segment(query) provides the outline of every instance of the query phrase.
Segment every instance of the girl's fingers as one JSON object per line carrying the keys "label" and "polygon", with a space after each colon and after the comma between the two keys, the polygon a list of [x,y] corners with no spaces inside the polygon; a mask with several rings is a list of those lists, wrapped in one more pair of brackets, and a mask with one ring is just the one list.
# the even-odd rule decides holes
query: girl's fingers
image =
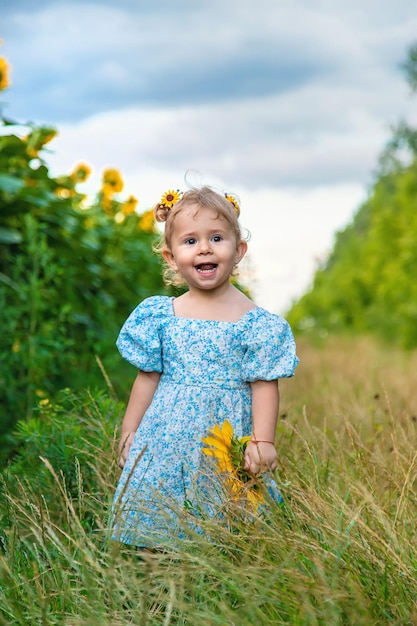
{"label": "girl's fingers", "polygon": [[244,470],[249,472],[250,473],[254,476],[256,476],[260,471],[260,465],[257,461],[252,459],[250,455],[251,454],[246,454],[245,457]]}
{"label": "girl's fingers", "polygon": [[254,462],[250,463],[247,469],[253,476],[256,476],[260,471],[260,467],[258,463]]}
{"label": "girl's fingers", "polygon": [[127,455],[124,450],[119,459],[119,468],[122,469],[124,468],[127,458]]}
{"label": "girl's fingers", "polygon": [[266,463],[261,462],[261,458],[259,461],[252,459],[250,454],[245,455],[245,459],[243,467],[244,470],[250,472],[253,476],[257,476],[261,471],[262,469],[272,471],[276,470],[278,466],[277,460],[275,459],[270,462],[271,463],[266,462]]}

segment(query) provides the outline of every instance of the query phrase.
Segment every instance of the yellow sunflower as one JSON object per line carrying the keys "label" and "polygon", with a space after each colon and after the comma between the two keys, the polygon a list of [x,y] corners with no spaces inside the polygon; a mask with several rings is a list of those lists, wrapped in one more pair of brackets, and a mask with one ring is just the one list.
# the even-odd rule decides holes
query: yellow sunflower
{"label": "yellow sunflower", "polygon": [[122,213],[125,215],[129,215],[135,212],[136,208],[138,204],[138,200],[132,195],[130,195],[126,201],[122,204],[121,209]]}
{"label": "yellow sunflower", "polygon": [[0,91],[5,90],[9,85],[10,84],[9,79],[9,66],[5,58],[1,56],[0,61]]}
{"label": "yellow sunflower", "polygon": [[124,184],[120,172],[116,169],[107,169],[103,172],[102,187],[103,193],[106,195],[110,195],[121,192],[123,189]]}
{"label": "yellow sunflower", "polygon": [[259,505],[265,503],[265,500],[262,494],[259,490],[253,488],[251,489],[245,487],[245,497],[246,497],[248,501],[255,510],[258,510]]}
{"label": "yellow sunflower", "polygon": [[216,425],[209,430],[210,436],[203,438],[202,441],[207,447],[202,448],[203,453],[216,459],[218,471],[223,475],[225,488],[231,493],[233,500],[246,500],[257,511],[259,504],[264,502],[263,495],[259,488],[259,481],[243,468],[244,464],[244,455],[247,444],[250,440],[250,436],[247,436],[239,438],[234,436],[233,428],[229,421],[225,420],[221,426]]}
{"label": "yellow sunflower", "polygon": [[262,492],[259,490],[259,486],[254,477],[251,477],[251,482],[242,482],[237,476],[229,475],[225,481],[225,485],[232,494],[235,501],[239,500],[241,501],[246,499],[251,506],[256,510],[258,510],[259,505],[265,502]]}
{"label": "yellow sunflower", "polygon": [[240,208],[238,200],[233,196],[229,194],[226,193],[225,196],[226,200],[228,200],[233,206],[235,212],[239,215],[240,211]]}
{"label": "yellow sunflower", "polygon": [[180,200],[181,196],[181,192],[178,190],[167,190],[162,196],[160,202],[160,204],[168,208],[172,208],[173,205]]}
{"label": "yellow sunflower", "polygon": [[100,204],[103,210],[107,215],[111,215],[113,213],[114,205],[112,198],[112,194],[107,193],[107,189],[103,189],[100,198]]}
{"label": "yellow sunflower", "polygon": [[64,199],[69,199],[75,197],[76,193],[74,190],[67,187],[62,187],[60,186],[55,189],[55,193],[59,198]]}
{"label": "yellow sunflower", "polygon": [[139,223],[139,229],[145,232],[153,232],[155,228],[155,224],[154,213],[153,209],[149,209],[141,215]]}
{"label": "yellow sunflower", "polygon": [[209,431],[211,435],[202,439],[202,442],[210,447],[204,448],[202,450],[206,455],[216,457],[218,467],[221,472],[228,472],[232,473],[235,471],[235,467],[232,461],[232,456],[231,454],[232,448],[233,428],[229,422],[225,420],[221,427],[217,424],[211,429]]}
{"label": "yellow sunflower", "polygon": [[75,183],[80,183],[85,182],[91,173],[91,168],[87,164],[83,163],[79,163],[71,174],[70,176],[71,180]]}

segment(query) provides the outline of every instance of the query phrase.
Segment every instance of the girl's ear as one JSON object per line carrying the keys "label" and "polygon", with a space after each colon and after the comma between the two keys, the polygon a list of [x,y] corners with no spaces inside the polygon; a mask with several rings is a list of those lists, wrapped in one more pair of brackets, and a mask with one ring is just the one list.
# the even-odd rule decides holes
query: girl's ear
{"label": "girl's ear", "polygon": [[247,243],[248,242],[241,240],[237,246],[236,252],[237,252],[235,260],[235,261],[236,266],[242,259],[245,255],[247,251],[248,247]]}
{"label": "girl's ear", "polygon": [[178,271],[178,268],[176,263],[175,262],[174,256],[170,249],[165,249],[162,251],[162,255],[166,263],[168,263],[170,266],[174,271]]}

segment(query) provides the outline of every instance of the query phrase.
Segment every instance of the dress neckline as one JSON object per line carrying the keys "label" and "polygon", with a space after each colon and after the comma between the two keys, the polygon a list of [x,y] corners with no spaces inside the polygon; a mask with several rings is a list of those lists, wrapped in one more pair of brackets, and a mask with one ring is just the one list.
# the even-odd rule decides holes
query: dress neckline
{"label": "dress neckline", "polygon": [[247,311],[235,321],[216,320],[212,319],[198,318],[194,318],[186,316],[180,316],[175,313],[174,306],[174,302],[175,296],[170,296],[170,304],[172,316],[177,319],[186,320],[196,322],[209,322],[221,324],[227,324],[232,325],[237,324],[240,322],[249,314],[260,309],[260,307],[256,305]]}

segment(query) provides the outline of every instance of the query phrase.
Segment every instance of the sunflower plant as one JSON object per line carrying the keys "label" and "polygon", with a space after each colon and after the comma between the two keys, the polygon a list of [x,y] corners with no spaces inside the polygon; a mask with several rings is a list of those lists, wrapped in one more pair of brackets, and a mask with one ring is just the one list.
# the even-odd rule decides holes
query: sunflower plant
{"label": "sunflower plant", "polygon": [[210,435],[201,439],[204,445],[202,452],[208,456],[212,457],[216,460],[218,471],[224,480],[224,484],[227,491],[231,493],[233,500],[246,500],[256,510],[264,501],[261,479],[254,476],[244,469],[244,457],[246,448],[251,438],[250,436],[240,437],[235,436],[232,426],[228,420],[225,420],[221,426],[217,424],[212,427],[209,431]]}

